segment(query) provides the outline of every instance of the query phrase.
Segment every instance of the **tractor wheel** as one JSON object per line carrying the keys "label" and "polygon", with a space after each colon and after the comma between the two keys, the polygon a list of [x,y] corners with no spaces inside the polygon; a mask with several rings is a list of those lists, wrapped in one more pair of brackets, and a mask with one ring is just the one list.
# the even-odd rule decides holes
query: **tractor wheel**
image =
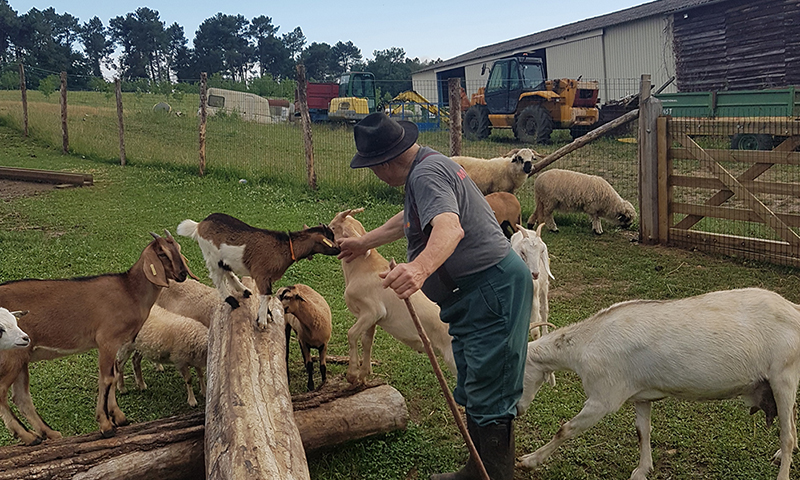
{"label": "tractor wheel", "polygon": [[466,112],[464,116],[463,123],[464,132],[466,137],[471,140],[482,140],[488,138],[491,132],[491,124],[489,118],[488,108],[483,105],[472,105]]}
{"label": "tractor wheel", "polygon": [[771,135],[761,134],[737,134],[732,137],[731,144],[731,149],[736,150],[771,150],[773,147],[773,139]]}
{"label": "tractor wheel", "polygon": [[554,126],[553,120],[547,110],[542,105],[528,105],[517,117],[514,127],[515,136],[520,140],[526,143],[534,143],[545,144],[549,143]]}

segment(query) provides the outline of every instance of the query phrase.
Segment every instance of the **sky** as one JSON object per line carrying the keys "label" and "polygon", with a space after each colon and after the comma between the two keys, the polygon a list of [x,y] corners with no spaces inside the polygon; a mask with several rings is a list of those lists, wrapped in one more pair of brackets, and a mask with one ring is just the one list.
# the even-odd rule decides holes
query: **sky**
{"label": "sky", "polygon": [[219,1],[197,0],[112,0],[96,1],[78,0],[36,1],[8,0],[11,7],[21,16],[32,8],[42,10],[53,7],[58,14],[70,13],[83,23],[97,15],[106,27],[110,19],[130,13],[143,6],[158,11],[166,27],[177,22],[183,29],[190,46],[197,28],[205,20],[217,14],[242,15],[249,20],[262,15],[271,17],[273,25],[279,27],[278,36],[289,32],[300,26],[309,45],[314,42],[334,45],[338,42],[352,41],[360,50],[364,60],[374,58],[374,51],[398,47],[404,50],[408,59],[418,58],[422,61],[439,59],[446,60],[478,48],[643,4],[648,0],[574,0],[570,2],[536,2],[517,0],[500,0],[492,3],[482,0],[407,0],[403,2],[390,2],[379,0],[316,1],[288,0],[277,2],[246,0]]}

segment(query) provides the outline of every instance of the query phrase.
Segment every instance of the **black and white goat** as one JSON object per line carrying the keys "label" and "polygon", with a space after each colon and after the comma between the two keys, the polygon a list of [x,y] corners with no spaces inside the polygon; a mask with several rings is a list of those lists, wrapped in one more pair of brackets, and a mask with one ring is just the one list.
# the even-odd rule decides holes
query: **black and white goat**
{"label": "black and white goat", "polygon": [[553,371],[570,370],[580,375],[587,398],[581,411],[562,426],[551,441],[534,452],[521,458],[521,467],[534,468],[543,463],[563,442],[582,433],[608,414],[616,411],[626,402],[633,403],[636,414],[635,423],[639,438],[640,462],[630,480],[644,480],[653,465],[650,442],[651,401],[672,397],[685,400],[711,400],[743,397],[753,413],[764,409],[768,425],[778,416],[780,429],[780,448],[773,458],[781,461],[777,480],[788,480],[793,450],[797,449],[797,436],[794,411],[800,374],[800,307],[777,294],[763,289],[750,288],[715,292],[689,298],[667,301],[635,300],[616,304],[583,321],[559,329],[529,343],[525,371],[524,391],[517,408],[520,414],[526,410],[541,386]]}
{"label": "black and white goat", "polygon": [[253,227],[227,214],[213,213],[199,223],[189,219],[183,221],[178,225],[177,234],[196,239],[203,254],[211,278],[224,300],[234,308],[238,308],[238,302],[231,294],[236,291],[243,292],[246,298],[252,293],[241,282],[236,275],[251,276],[255,281],[261,296],[257,322],[260,326],[267,318],[267,299],[272,293],[272,284],[281,278],[290,265],[303,258],[311,258],[313,254],[338,255],[340,249],[335,245],[333,232],[327,225],[321,225],[293,232],[274,231]]}

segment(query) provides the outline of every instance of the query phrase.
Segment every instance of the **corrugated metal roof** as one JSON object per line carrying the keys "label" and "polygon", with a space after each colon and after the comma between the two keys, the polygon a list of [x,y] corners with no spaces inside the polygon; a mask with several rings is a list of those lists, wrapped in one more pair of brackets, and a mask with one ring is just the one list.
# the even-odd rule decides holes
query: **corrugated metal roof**
{"label": "corrugated metal roof", "polygon": [[595,17],[525,36],[492,45],[480,47],[472,51],[418,71],[422,72],[437,70],[468,61],[511,52],[535,45],[599,29],[656,15],[669,14],[711,4],[722,3],[729,0],[657,0],[652,2],[612,13]]}

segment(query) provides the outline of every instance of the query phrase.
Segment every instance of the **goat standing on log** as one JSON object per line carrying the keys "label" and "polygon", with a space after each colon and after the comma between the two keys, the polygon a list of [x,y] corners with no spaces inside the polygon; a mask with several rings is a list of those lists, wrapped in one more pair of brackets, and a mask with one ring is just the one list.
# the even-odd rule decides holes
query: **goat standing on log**
{"label": "goat standing on log", "polygon": [[[127,425],[127,419],[116,403],[114,384],[116,353],[122,346],[132,342],[146,319],[162,288],[168,287],[168,280],[183,281],[191,274],[180,251],[180,247],[168,232],[165,238],[152,233],[155,239],[145,248],[137,262],[125,273],[59,280],[39,280],[31,279],[8,282],[0,285],[0,304],[18,310],[29,310],[29,314],[19,320],[22,327],[30,337],[30,345],[24,349],[0,351],[0,413],[7,428],[25,444],[36,445],[46,438],[61,438],[61,434],[48,426],[36,412],[29,391],[29,362],[48,360],[97,348],[99,365],[98,396],[96,415],[101,434],[105,437],[114,436],[116,426]],[[13,401],[28,420],[34,432],[29,432],[9,408],[7,393],[13,384]]]}
{"label": "goat standing on log", "polygon": [[199,223],[188,219],[179,224],[177,234],[196,239],[203,254],[211,279],[225,301],[235,309],[240,304],[232,295],[233,291],[243,292],[246,298],[252,294],[235,275],[252,276],[261,295],[257,321],[259,326],[268,321],[267,308],[268,296],[272,295],[272,284],[281,278],[290,265],[300,259],[309,258],[314,254],[337,255],[341,251],[334,243],[334,234],[325,224],[293,232],[284,232],[255,228],[227,214],[213,213]]}
{"label": "goat standing on log", "polygon": [[788,480],[793,450],[797,449],[795,405],[800,373],[800,307],[767,290],[751,288],[714,292],[690,298],[667,301],[637,300],[619,303],[599,312],[589,319],[559,329],[528,344],[524,391],[518,406],[520,414],[526,410],[541,386],[553,371],[570,370],[580,375],[587,398],[581,411],[562,426],[551,441],[534,452],[521,458],[521,467],[532,468],[541,465],[563,442],[582,433],[608,414],[616,411],[627,401],[634,404],[640,451],[639,464],[630,476],[631,480],[644,480],[653,465],[650,441],[651,402],[668,397],[697,401],[743,397],[753,413],[764,409],[768,426],[778,416],[780,431],[780,448],[773,458],[781,461],[777,480]]}

